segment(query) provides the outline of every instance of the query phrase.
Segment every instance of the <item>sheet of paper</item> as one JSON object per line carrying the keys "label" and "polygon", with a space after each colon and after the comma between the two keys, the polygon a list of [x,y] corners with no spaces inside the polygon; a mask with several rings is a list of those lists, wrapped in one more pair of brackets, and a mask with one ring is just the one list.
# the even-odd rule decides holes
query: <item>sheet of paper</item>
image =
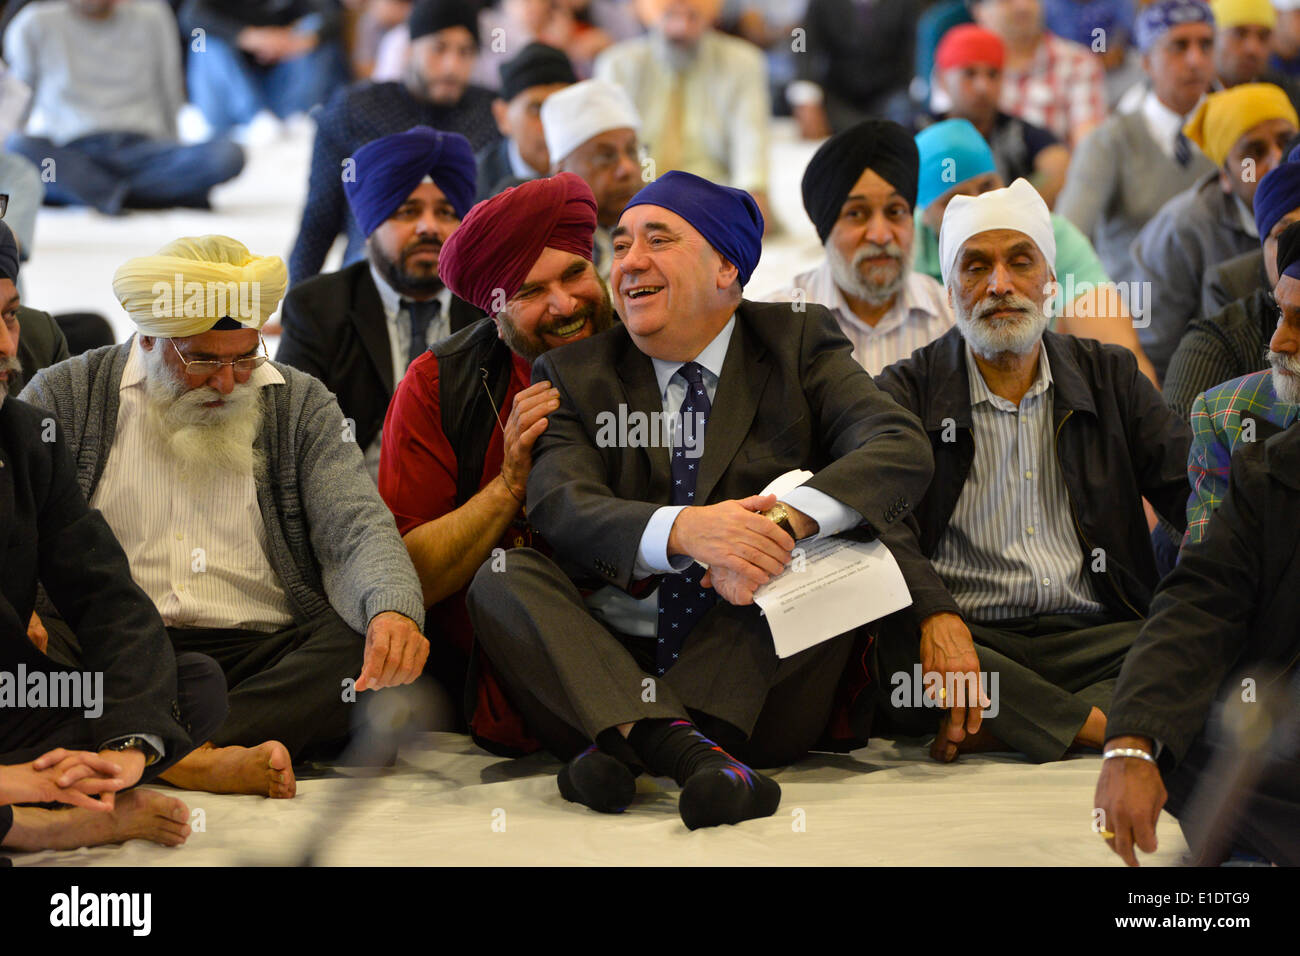
{"label": "sheet of paper", "polygon": [[785,658],[845,632],[909,606],[912,602],[899,566],[887,547],[877,540],[866,542],[847,536],[832,536],[804,546],[804,555],[798,555],[781,574],[757,590],[753,599],[764,610],[778,657]]}

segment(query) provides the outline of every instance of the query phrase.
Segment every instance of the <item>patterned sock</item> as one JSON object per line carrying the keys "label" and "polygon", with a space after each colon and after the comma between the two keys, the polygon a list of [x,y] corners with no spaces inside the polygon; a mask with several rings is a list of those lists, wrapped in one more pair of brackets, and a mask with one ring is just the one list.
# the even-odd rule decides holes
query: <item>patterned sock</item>
{"label": "patterned sock", "polygon": [[594,744],[565,764],[560,771],[557,779],[561,795],[568,801],[583,804],[596,811],[604,813],[622,813],[631,802],[635,793],[635,782],[633,772],[615,757],[605,753]]}
{"label": "patterned sock", "polygon": [[688,829],[738,823],[744,820],[773,815],[780,803],[780,789],[777,783],[737,760],[685,720],[642,720],[635,725],[628,740],[653,774],[672,776],[682,788],[679,804],[679,813]]}

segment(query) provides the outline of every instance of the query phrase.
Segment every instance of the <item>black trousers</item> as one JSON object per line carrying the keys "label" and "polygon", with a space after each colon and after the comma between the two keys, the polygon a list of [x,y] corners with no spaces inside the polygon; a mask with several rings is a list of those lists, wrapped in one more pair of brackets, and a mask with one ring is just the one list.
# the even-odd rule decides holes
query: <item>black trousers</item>
{"label": "black trousers", "polygon": [[[1114,622],[1095,615],[1047,615],[1035,618],[1003,621],[985,625],[968,623],[993,705],[986,714],[986,726],[1000,741],[1040,763],[1062,758],[1094,707],[1107,711],[1123,661],[1140,629],[1141,621]],[[876,729],[879,734],[926,735],[936,733],[943,711],[936,706],[917,705],[911,690],[920,661],[918,634],[905,627],[884,627],[873,651],[872,674],[877,695]]]}
{"label": "black trousers", "polygon": [[[1164,775],[1168,797],[1165,807],[1179,822],[1190,849],[1198,858],[1212,839],[1222,854],[1235,850],[1255,855],[1282,866],[1300,866],[1300,734],[1295,733],[1299,699],[1272,711],[1266,721],[1251,722],[1243,712],[1264,707],[1262,703],[1242,701],[1236,688],[1223,700],[1215,704],[1211,716],[1174,772]],[[1242,787],[1240,743],[1227,728],[1265,725],[1266,730],[1282,726],[1290,720],[1291,735],[1276,734],[1258,755],[1257,774],[1249,784]],[[1218,816],[1225,807],[1229,813]],[[1235,778],[1238,786],[1229,784]]]}
{"label": "black trousers", "polygon": [[[354,705],[344,697],[344,680],[359,677],[364,654],[364,640],[332,611],[305,624],[270,633],[232,629],[168,628],[176,654],[199,653],[216,661],[228,687],[229,714],[225,721],[195,743],[212,742],[215,746],[255,746],[271,739],[283,743],[294,759],[335,756],[347,743]],[[73,637],[63,621],[47,620],[51,651],[74,660],[80,656]]]}
{"label": "black trousers", "polygon": [[784,660],[776,658],[770,635],[755,606],[736,607],[720,601],[693,629],[676,664],[664,676],[654,677],[655,639],[613,633],[590,614],[577,588],[557,565],[533,549],[510,550],[504,572],[494,572],[488,562],[475,574],[467,599],[478,643],[499,672],[508,694],[532,730],[554,755],[566,761],[599,738],[600,745],[632,765],[639,762],[615,727],[648,718],[688,719],[737,758],[759,767],[779,766],[803,757],[826,729],[837,684],[852,648],[852,631]]}
{"label": "black trousers", "polygon": [[[103,742],[102,734],[97,733],[94,719],[86,717],[82,709],[40,707],[0,710],[0,766],[26,763],[53,749],[94,750]],[[201,654],[185,653],[176,656],[179,721],[196,744],[208,739],[226,719],[227,709],[225,679],[217,662]],[[158,777],[186,755],[192,748],[171,748],[160,760],[144,769],[140,783],[146,783]],[[0,841],[12,826],[12,808],[0,805]],[[69,670],[60,661],[48,659],[47,674]],[[32,659],[24,662],[29,674],[38,666]]]}

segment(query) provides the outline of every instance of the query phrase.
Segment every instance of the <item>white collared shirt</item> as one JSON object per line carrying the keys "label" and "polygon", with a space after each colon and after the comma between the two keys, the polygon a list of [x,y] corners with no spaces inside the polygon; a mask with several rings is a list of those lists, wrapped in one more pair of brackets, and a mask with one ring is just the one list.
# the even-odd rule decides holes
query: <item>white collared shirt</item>
{"label": "white collared shirt", "polygon": [[[1143,99],[1140,108],[1150,134],[1157,146],[1166,157],[1176,161],[1175,149],[1178,133],[1186,125],[1187,117],[1178,114],[1163,104],[1153,90],[1149,90]],[[1189,140],[1188,146],[1196,150],[1198,148]]]}
{"label": "white collared shirt", "polygon": [[795,277],[791,285],[762,296],[762,301],[799,301],[827,306],[833,312],[841,329],[853,345],[852,357],[871,375],[878,375],[886,367],[909,356],[915,350],[938,338],[954,325],[954,319],[943,286],[930,276],[911,270],[893,305],[874,327],[863,321],[854,313],[834,279],[829,261],[824,260],[818,267]]}
{"label": "white collared shirt", "polygon": [[[411,336],[411,324],[408,310],[402,306],[402,296],[390,286],[371,262],[369,269],[379,295],[385,314],[393,372],[394,391],[405,375]],[[426,334],[426,343],[430,346],[450,334],[450,315],[451,291],[444,286],[434,298],[439,301],[441,306],[437,319],[429,324]],[[382,426],[376,433],[372,442],[364,451],[365,465],[372,478],[377,482],[382,441]]]}
{"label": "white collared shirt", "polygon": [[[133,579],[154,603],[167,626],[222,628],[273,631],[292,625],[293,617],[287,595],[267,557],[267,538],[253,477],[218,472],[200,494],[191,491],[181,478],[179,465],[146,422],[145,370],[138,337],[133,342],[120,385],[120,402],[114,439],[103,472],[89,504],[102,512],[127,555]],[[269,361],[251,374],[248,385],[257,388],[285,382],[281,374]],[[156,346],[171,347],[167,340],[159,339]]]}

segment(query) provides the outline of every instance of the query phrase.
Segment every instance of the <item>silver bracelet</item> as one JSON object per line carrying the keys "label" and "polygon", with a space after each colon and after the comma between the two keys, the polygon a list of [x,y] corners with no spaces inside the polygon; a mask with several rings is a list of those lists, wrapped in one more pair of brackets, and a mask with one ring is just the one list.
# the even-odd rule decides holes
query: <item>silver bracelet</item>
{"label": "silver bracelet", "polygon": [[1119,757],[1138,758],[1153,764],[1157,764],[1155,758],[1150,754],[1144,750],[1137,748],[1117,748],[1104,751],[1102,755],[1103,760]]}

